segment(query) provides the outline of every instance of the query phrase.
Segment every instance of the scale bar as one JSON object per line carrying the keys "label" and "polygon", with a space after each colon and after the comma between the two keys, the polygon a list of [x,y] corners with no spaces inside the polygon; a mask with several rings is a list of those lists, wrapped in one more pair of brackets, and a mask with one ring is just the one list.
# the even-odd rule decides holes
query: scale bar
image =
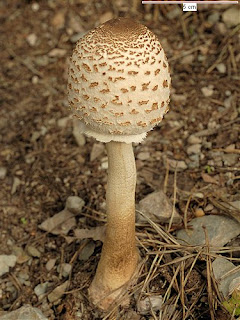
{"label": "scale bar", "polygon": [[[196,1],[192,0],[191,3],[204,4],[238,4],[238,1],[231,0],[227,1],[218,0],[214,1],[215,0],[211,1],[208,0],[204,1]],[[179,4],[188,3],[189,1],[156,1],[152,0],[154,1],[142,1],[142,4]]]}

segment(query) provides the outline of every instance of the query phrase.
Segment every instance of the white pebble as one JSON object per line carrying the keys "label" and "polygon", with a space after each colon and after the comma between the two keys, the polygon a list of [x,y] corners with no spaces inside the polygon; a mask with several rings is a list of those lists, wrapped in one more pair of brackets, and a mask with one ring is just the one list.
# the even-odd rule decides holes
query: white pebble
{"label": "white pebble", "polygon": [[223,63],[219,63],[216,67],[217,70],[221,73],[226,73],[226,65]]}
{"label": "white pebble", "polygon": [[194,144],[192,145],[187,148],[187,154],[199,154],[201,151],[201,144]]}
{"label": "white pebble", "polygon": [[7,172],[7,168],[3,167],[0,167],[0,179],[4,179],[6,176]]}
{"label": "white pebble", "polygon": [[31,46],[35,46],[37,41],[37,37],[36,34],[32,33],[28,35],[26,39],[29,45]]}
{"label": "white pebble", "polygon": [[33,11],[33,12],[37,12],[38,11],[40,7],[38,3],[34,2],[31,7]]}
{"label": "white pebble", "polygon": [[201,90],[202,92],[205,97],[209,97],[213,95],[214,91],[213,88],[208,87],[205,87],[201,88]]}
{"label": "white pebble", "polygon": [[201,138],[198,137],[194,135],[190,135],[188,139],[188,143],[191,144],[198,144],[202,142]]}

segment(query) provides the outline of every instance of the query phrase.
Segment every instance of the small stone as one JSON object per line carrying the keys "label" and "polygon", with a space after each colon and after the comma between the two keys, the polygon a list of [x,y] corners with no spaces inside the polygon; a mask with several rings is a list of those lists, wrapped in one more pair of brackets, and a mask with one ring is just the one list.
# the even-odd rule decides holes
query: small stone
{"label": "small stone", "polygon": [[176,169],[177,172],[181,171],[186,170],[188,167],[185,161],[182,160],[168,159],[164,157],[164,159],[163,157],[165,167],[167,167],[167,163],[169,166],[169,170],[175,172]]}
{"label": "small stone", "polygon": [[22,264],[28,261],[30,258],[25,252],[22,248],[14,245],[12,248],[13,255],[14,254],[17,258],[17,262],[18,264]]}
{"label": "small stone", "polygon": [[95,244],[94,241],[89,241],[86,245],[82,250],[79,255],[79,260],[86,261],[91,257],[94,252],[95,248]]}
{"label": "small stone", "polygon": [[64,27],[65,23],[65,12],[63,11],[57,11],[57,12],[53,17],[51,23],[56,29],[62,29]]}
{"label": "small stone", "polygon": [[150,153],[148,152],[141,152],[137,155],[137,159],[144,161],[144,160],[148,160],[150,157]]}
{"label": "small stone", "polygon": [[78,32],[80,33],[73,34],[70,39],[71,43],[75,43],[83,37],[86,33],[87,32]]}
{"label": "small stone", "polygon": [[68,277],[70,274],[72,270],[72,265],[68,263],[62,263],[62,264],[58,266],[57,271],[62,274],[63,277]]}
{"label": "small stone", "polygon": [[232,94],[231,96],[227,97],[229,98],[224,99],[224,102],[223,103],[225,108],[230,108],[232,104],[233,98]]}
{"label": "small stone", "polygon": [[103,157],[101,160],[101,168],[105,170],[109,169],[108,168],[108,158],[107,157]]}
{"label": "small stone", "polygon": [[197,192],[192,194],[194,198],[195,197],[201,199],[205,198],[204,197],[204,194],[200,192]]}
{"label": "small stone", "polygon": [[38,83],[39,81],[39,77],[35,75],[36,76],[33,76],[31,80],[34,85]]}
{"label": "small stone", "polygon": [[192,161],[188,162],[188,168],[192,169],[199,168],[200,164],[199,154],[193,154],[189,156],[189,159]]}
{"label": "small stone", "polygon": [[163,299],[161,295],[158,296],[150,295],[141,300],[138,301],[137,305],[137,309],[139,313],[144,315],[149,314],[150,311],[152,310],[156,312],[162,309]]}
{"label": "small stone", "polygon": [[35,142],[36,141],[40,138],[41,134],[39,131],[34,131],[32,134],[31,138],[31,142]]}
{"label": "small stone", "polygon": [[9,268],[12,267],[14,267],[16,263],[17,259],[18,258],[14,255],[0,255],[0,276],[4,275],[5,273],[9,272]]}
{"label": "small stone", "polygon": [[219,12],[215,11],[217,12],[214,12],[208,16],[208,20],[207,18],[208,22],[209,22],[213,24],[217,23],[219,21],[220,17],[220,16]]}
{"label": "small stone", "polygon": [[220,33],[220,34],[224,36],[226,34],[227,30],[227,29],[224,23],[222,22],[217,22],[215,26],[216,31]]}
{"label": "small stone", "polygon": [[233,279],[230,284],[229,287],[229,295],[231,295],[234,291],[238,290],[236,291],[240,291],[240,274],[239,272],[239,276]]}
{"label": "small stone", "polygon": [[26,39],[29,45],[31,46],[35,46],[37,41],[37,37],[36,34],[32,33],[28,35]]}
{"label": "small stone", "polygon": [[36,2],[32,3],[32,6],[31,7],[33,12],[37,12],[38,11],[40,7],[38,3]]}
{"label": "small stone", "polygon": [[225,93],[226,96],[228,97],[232,95],[232,92],[230,90],[226,90]]}
{"label": "small stone", "polygon": [[177,94],[173,93],[171,96],[171,99],[176,102],[185,102],[186,100],[186,95],[182,94]]}
{"label": "small stone", "polygon": [[230,153],[228,154],[222,154],[222,159],[224,166],[230,166],[228,167],[234,166],[237,162],[238,164],[240,156],[237,154]]}
{"label": "small stone", "polygon": [[227,146],[226,145],[226,150],[231,151],[235,149],[236,147],[236,145],[235,144],[231,144]]}
{"label": "small stone", "polygon": [[34,63],[35,62],[37,66],[44,67],[48,65],[49,64],[49,60],[51,60],[47,57],[49,56],[44,55],[43,56],[39,56],[35,57]]}
{"label": "small stone", "polygon": [[197,58],[199,62],[202,62],[206,60],[206,56],[201,54],[198,54]]}
{"label": "small stone", "polygon": [[85,201],[81,198],[77,196],[69,196],[66,201],[66,206],[64,207],[72,213],[75,214],[80,214],[82,211],[83,206],[85,205]]}
{"label": "small stone", "polygon": [[86,141],[86,139],[84,135],[82,134],[80,126],[80,121],[78,120],[74,120],[73,123],[73,135],[76,141],[76,142],[80,147],[85,145]]}
{"label": "small stone", "polygon": [[0,316],[0,320],[48,320],[39,309],[33,307],[29,305],[25,305],[19,309],[16,310],[3,315],[4,316]]}
{"label": "small stone", "polygon": [[0,167],[0,179],[2,180],[6,177],[7,173],[7,168],[3,167]]}
{"label": "small stone", "polygon": [[38,298],[42,299],[40,298],[46,293],[48,288],[49,282],[43,282],[45,283],[41,283],[37,285],[34,289],[34,293],[38,296]]}
{"label": "small stone", "polygon": [[[173,210],[173,206],[169,199],[161,189],[160,191],[151,193],[139,202],[138,210],[141,212],[154,222],[167,223],[169,222],[173,213],[173,217],[172,222],[175,223],[180,223],[182,220],[181,216],[177,213],[176,209]],[[137,221],[140,222],[144,222],[148,220],[142,215],[138,213],[137,216]]]}
{"label": "small stone", "polygon": [[202,87],[204,88],[201,88],[201,90],[203,94],[205,97],[209,97],[213,95],[214,91],[213,88],[206,87]]}
{"label": "small stone", "polygon": [[104,13],[100,16],[99,20],[101,24],[105,23],[107,21],[112,19],[113,17],[113,13],[112,11],[108,11]]}
{"label": "small stone", "polygon": [[229,202],[230,205],[236,208],[236,209],[240,211],[240,200],[236,200],[236,201]]}
{"label": "small stone", "polygon": [[49,302],[53,302],[53,303],[55,302],[63,296],[68,287],[70,283],[68,280],[66,281],[62,284],[55,288],[48,296],[48,298]]}
{"label": "small stone", "polygon": [[172,20],[176,18],[181,15],[181,11],[180,7],[176,6],[174,8],[166,13],[167,18],[170,20]]}
{"label": "small stone", "polygon": [[202,208],[197,208],[194,213],[196,217],[201,217],[205,215],[205,213]]}
{"label": "small stone", "polygon": [[204,228],[206,230],[208,237],[210,246],[222,247],[232,239],[239,235],[240,233],[239,223],[231,218],[225,216],[211,215],[195,218],[189,223],[190,229],[182,230],[177,231],[177,237],[179,242],[183,244],[198,245],[202,245],[206,243]]}
{"label": "small stone", "polygon": [[187,149],[187,153],[188,155],[195,154],[200,154],[201,150],[201,144],[199,143],[195,144],[194,144],[188,147]]}
{"label": "small stone", "polygon": [[233,27],[237,26],[240,22],[240,10],[239,6],[233,6],[231,7],[225,11],[224,11],[222,15],[222,19],[226,26],[230,28]]}
{"label": "small stone", "polygon": [[192,145],[196,144],[200,144],[202,141],[202,139],[194,135],[190,135],[188,139],[188,143],[190,144],[194,144]]}
{"label": "small stone", "polygon": [[105,148],[104,144],[102,143],[94,143],[90,154],[90,161],[94,161],[96,159],[104,152]]}
{"label": "small stone", "polygon": [[191,65],[193,63],[194,59],[194,55],[192,54],[185,56],[181,59],[181,64]]}
{"label": "small stone", "polygon": [[28,286],[28,284],[31,285],[31,282],[27,280],[29,280],[29,276],[28,271],[23,269],[23,270],[18,273],[17,277],[20,283],[25,285]]}
{"label": "small stone", "polygon": [[11,192],[12,195],[15,194],[18,188],[21,184],[21,180],[17,177],[15,177],[14,176],[13,181]]}
{"label": "small stone", "polygon": [[[233,263],[222,257],[218,257],[212,262],[213,273],[217,281],[218,286],[219,290],[223,295],[225,298],[229,295],[230,291],[230,285],[234,279],[240,277],[240,270],[237,270],[236,266]],[[230,271],[235,269],[235,271],[231,272]]]}
{"label": "small stone", "polygon": [[65,49],[55,48],[51,50],[50,50],[48,54],[49,57],[55,57],[60,58],[65,56],[67,52]]}
{"label": "small stone", "polygon": [[46,262],[46,267],[47,271],[48,271],[52,270],[55,265],[56,261],[56,259],[49,259],[47,263]]}
{"label": "small stone", "polygon": [[32,246],[28,246],[27,248],[27,252],[30,256],[35,257],[36,257],[40,258],[41,254],[39,250]]}
{"label": "small stone", "polygon": [[82,34],[81,38],[85,33],[86,33],[82,25],[83,25],[83,22],[80,16],[76,13],[74,13],[70,11],[68,15],[68,25],[70,30],[71,28],[72,32],[73,33]]}
{"label": "small stone", "polygon": [[57,123],[58,127],[62,128],[66,128],[67,125],[69,120],[69,117],[63,117],[65,118],[61,118],[57,120]]}
{"label": "small stone", "polygon": [[224,74],[225,72],[226,74],[226,65],[223,63],[219,63],[216,67],[216,68],[219,72]]}
{"label": "small stone", "polygon": [[205,207],[204,211],[205,209],[205,212],[209,212],[213,210],[214,208],[215,207],[211,204],[209,204]]}

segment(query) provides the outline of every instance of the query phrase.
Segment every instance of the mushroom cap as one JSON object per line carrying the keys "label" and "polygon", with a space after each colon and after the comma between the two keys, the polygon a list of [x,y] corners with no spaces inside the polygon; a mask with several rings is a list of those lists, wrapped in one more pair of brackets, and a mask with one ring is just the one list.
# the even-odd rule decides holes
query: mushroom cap
{"label": "mushroom cap", "polygon": [[70,107],[74,114],[81,122],[81,129],[86,135],[91,136],[102,142],[116,141],[129,143],[134,142],[141,142],[145,137],[147,132],[160,122],[168,109],[171,79],[167,59],[163,49],[157,37],[145,26],[129,18],[116,18],[108,21],[89,32],[78,41],[70,59],[68,87],[68,94]]}

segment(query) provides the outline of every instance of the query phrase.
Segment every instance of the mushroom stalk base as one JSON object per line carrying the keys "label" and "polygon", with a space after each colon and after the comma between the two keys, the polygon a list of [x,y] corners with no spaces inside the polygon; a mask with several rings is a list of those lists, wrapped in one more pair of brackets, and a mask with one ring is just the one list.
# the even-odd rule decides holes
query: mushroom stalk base
{"label": "mushroom stalk base", "polygon": [[108,180],[106,196],[107,212],[107,220],[106,235],[103,246],[100,261],[97,268],[96,274],[89,290],[90,298],[94,304],[105,310],[125,292],[137,266],[139,256],[137,251],[135,239],[135,199],[136,173],[135,160],[132,145],[121,142],[116,142],[112,141],[107,143],[108,161]]}

